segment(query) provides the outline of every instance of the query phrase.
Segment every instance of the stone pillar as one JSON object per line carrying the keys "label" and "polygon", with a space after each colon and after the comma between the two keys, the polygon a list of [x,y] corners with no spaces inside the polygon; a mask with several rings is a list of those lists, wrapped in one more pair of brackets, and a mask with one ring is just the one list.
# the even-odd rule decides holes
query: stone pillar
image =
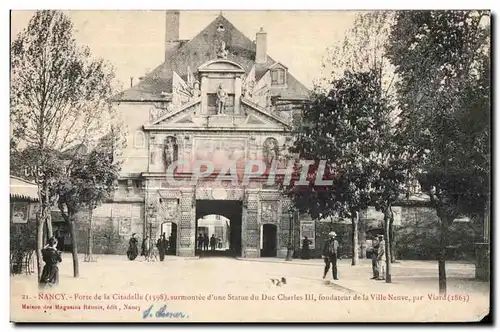
{"label": "stone pillar", "polygon": [[256,193],[247,192],[243,204],[242,234],[242,256],[248,258],[253,258],[260,257],[260,232],[258,220],[258,202]]}
{"label": "stone pillar", "polygon": [[202,74],[201,77],[201,82],[200,86],[201,94],[201,114],[203,115],[207,115],[208,113],[208,98],[207,94],[208,90],[208,75],[206,74]]}
{"label": "stone pillar", "polygon": [[235,99],[234,106],[234,113],[235,115],[239,115],[240,113],[240,109],[242,90],[242,85],[241,76],[238,75],[235,77],[234,86]]}
{"label": "stone pillar", "polygon": [[180,221],[178,225],[178,243],[179,243],[177,256],[191,257],[195,256],[195,230],[195,207],[194,192],[192,188],[186,189],[181,190],[180,207]]}
{"label": "stone pillar", "polygon": [[[279,215],[278,235],[277,252],[277,258],[285,258],[287,255],[287,249],[288,243],[290,239],[290,232],[293,236],[293,230],[290,230],[290,217],[288,211],[289,211],[290,203],[289,201],[282,201],[281,206],[281,212]],[[293,237],[292,240],[293,242]]]}

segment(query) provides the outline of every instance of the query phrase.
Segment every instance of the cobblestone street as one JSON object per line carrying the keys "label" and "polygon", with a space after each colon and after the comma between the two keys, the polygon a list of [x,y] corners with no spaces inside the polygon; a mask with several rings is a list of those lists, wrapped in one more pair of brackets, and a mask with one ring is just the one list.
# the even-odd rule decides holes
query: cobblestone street
{"label": "cobblestone street", "polygon": [[[349,260],[339,260],[339,280],[333,283],[329,274],[326,281],[321,279],[324,266],[320,260],[295,260],[288,262],[277,259],[238,259],[221,257],[205,258],[184,258],[168,256],[164,262],[128,261],[125,256],[97,256],[97,262],[86,263],[81,255],[79,278],[72,278],[71,255],[65,253],[60,268],[60,286],[49,292],[64,294],[65,298],[39,301],[35,275],[11,277],[12,320],[30,310],[30,320],[38,321],[51,320],[51,310],[22,309],[22,304],[50,303],[65,306],[79,305],[81,308],[57,309],[57,320],[76,321],[88,319],[118,321],[275,321],[400,321],[409,320],[434,321],[438,316],[440,320],[463,321],[479,319],[489,311],[488,284],[471,280],[474,274],[474,265],[448,263],[449,294],[467,296],[468,302],[429,299],[429,294],[437,294],[437,262],[404,262],[394,265],[393,284],[369,280],[371,272],[370,260],[363,260],[359,266],[352,267]],[[170,312],[183,313],[184,318],[156,318],[154,313],[165,304]],[[285,277],[288,283],[280,287],[274,286],[270,279]],[[375,299],[377,293],[392,296],[409,296],[408,300],[385,298]],[[153,317],[143,318],[143,312],[152,305]],[[102,310],[82,305],[103,306]],[[99,294],[102,299],[94,299],[94,294]],[[30,297],[29,301],[23,299],[23,295]],[[406,306],[401,311],[402,300]],[[123,299],[116,299],[118,293]],[[105,299],[104,294],[111,298]]]}

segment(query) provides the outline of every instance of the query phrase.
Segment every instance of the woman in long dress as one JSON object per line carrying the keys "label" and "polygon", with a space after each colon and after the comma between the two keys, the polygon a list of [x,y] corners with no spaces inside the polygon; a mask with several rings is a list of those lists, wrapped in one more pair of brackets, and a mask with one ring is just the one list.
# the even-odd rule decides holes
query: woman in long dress
{"label": "woman in long dress", "polygon": [[62,261],[60,253],[57,249],[58,241],[53,237],[49,239],[48,243],[42,250],[42,257],[45,264],[43,268],[39,283],[42,288],[47,286],[51,287],[57,285],[59,282],[59,270],[57,264]]}

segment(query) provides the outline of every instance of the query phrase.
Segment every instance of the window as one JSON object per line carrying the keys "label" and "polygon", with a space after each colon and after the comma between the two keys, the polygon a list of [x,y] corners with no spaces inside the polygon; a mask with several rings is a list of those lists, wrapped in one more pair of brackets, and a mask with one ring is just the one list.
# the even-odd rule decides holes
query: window
{"label": "window", "polygon": [[286,81],[286,74],[285,70],[280,68],[281,69],[278,69],[272,70],[271,75],[272,81],[272,85],[285,85]]}
{"label": "window", "polygon": [[135,135],[134,142],[134,144],[136,149],[141,149],[145,147],[145,137],[144,132],[140,131],[137,131]]}

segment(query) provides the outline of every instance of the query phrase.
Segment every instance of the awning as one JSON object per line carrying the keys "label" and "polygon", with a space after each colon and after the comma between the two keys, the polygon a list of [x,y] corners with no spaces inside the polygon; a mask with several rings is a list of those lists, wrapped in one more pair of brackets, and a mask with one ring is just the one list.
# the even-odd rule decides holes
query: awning
{"label": "awning", "polygon": [[10,176],[10,198],[18,199],[23,200],[38,201],[38,188],[36,184],[15,176]]}

